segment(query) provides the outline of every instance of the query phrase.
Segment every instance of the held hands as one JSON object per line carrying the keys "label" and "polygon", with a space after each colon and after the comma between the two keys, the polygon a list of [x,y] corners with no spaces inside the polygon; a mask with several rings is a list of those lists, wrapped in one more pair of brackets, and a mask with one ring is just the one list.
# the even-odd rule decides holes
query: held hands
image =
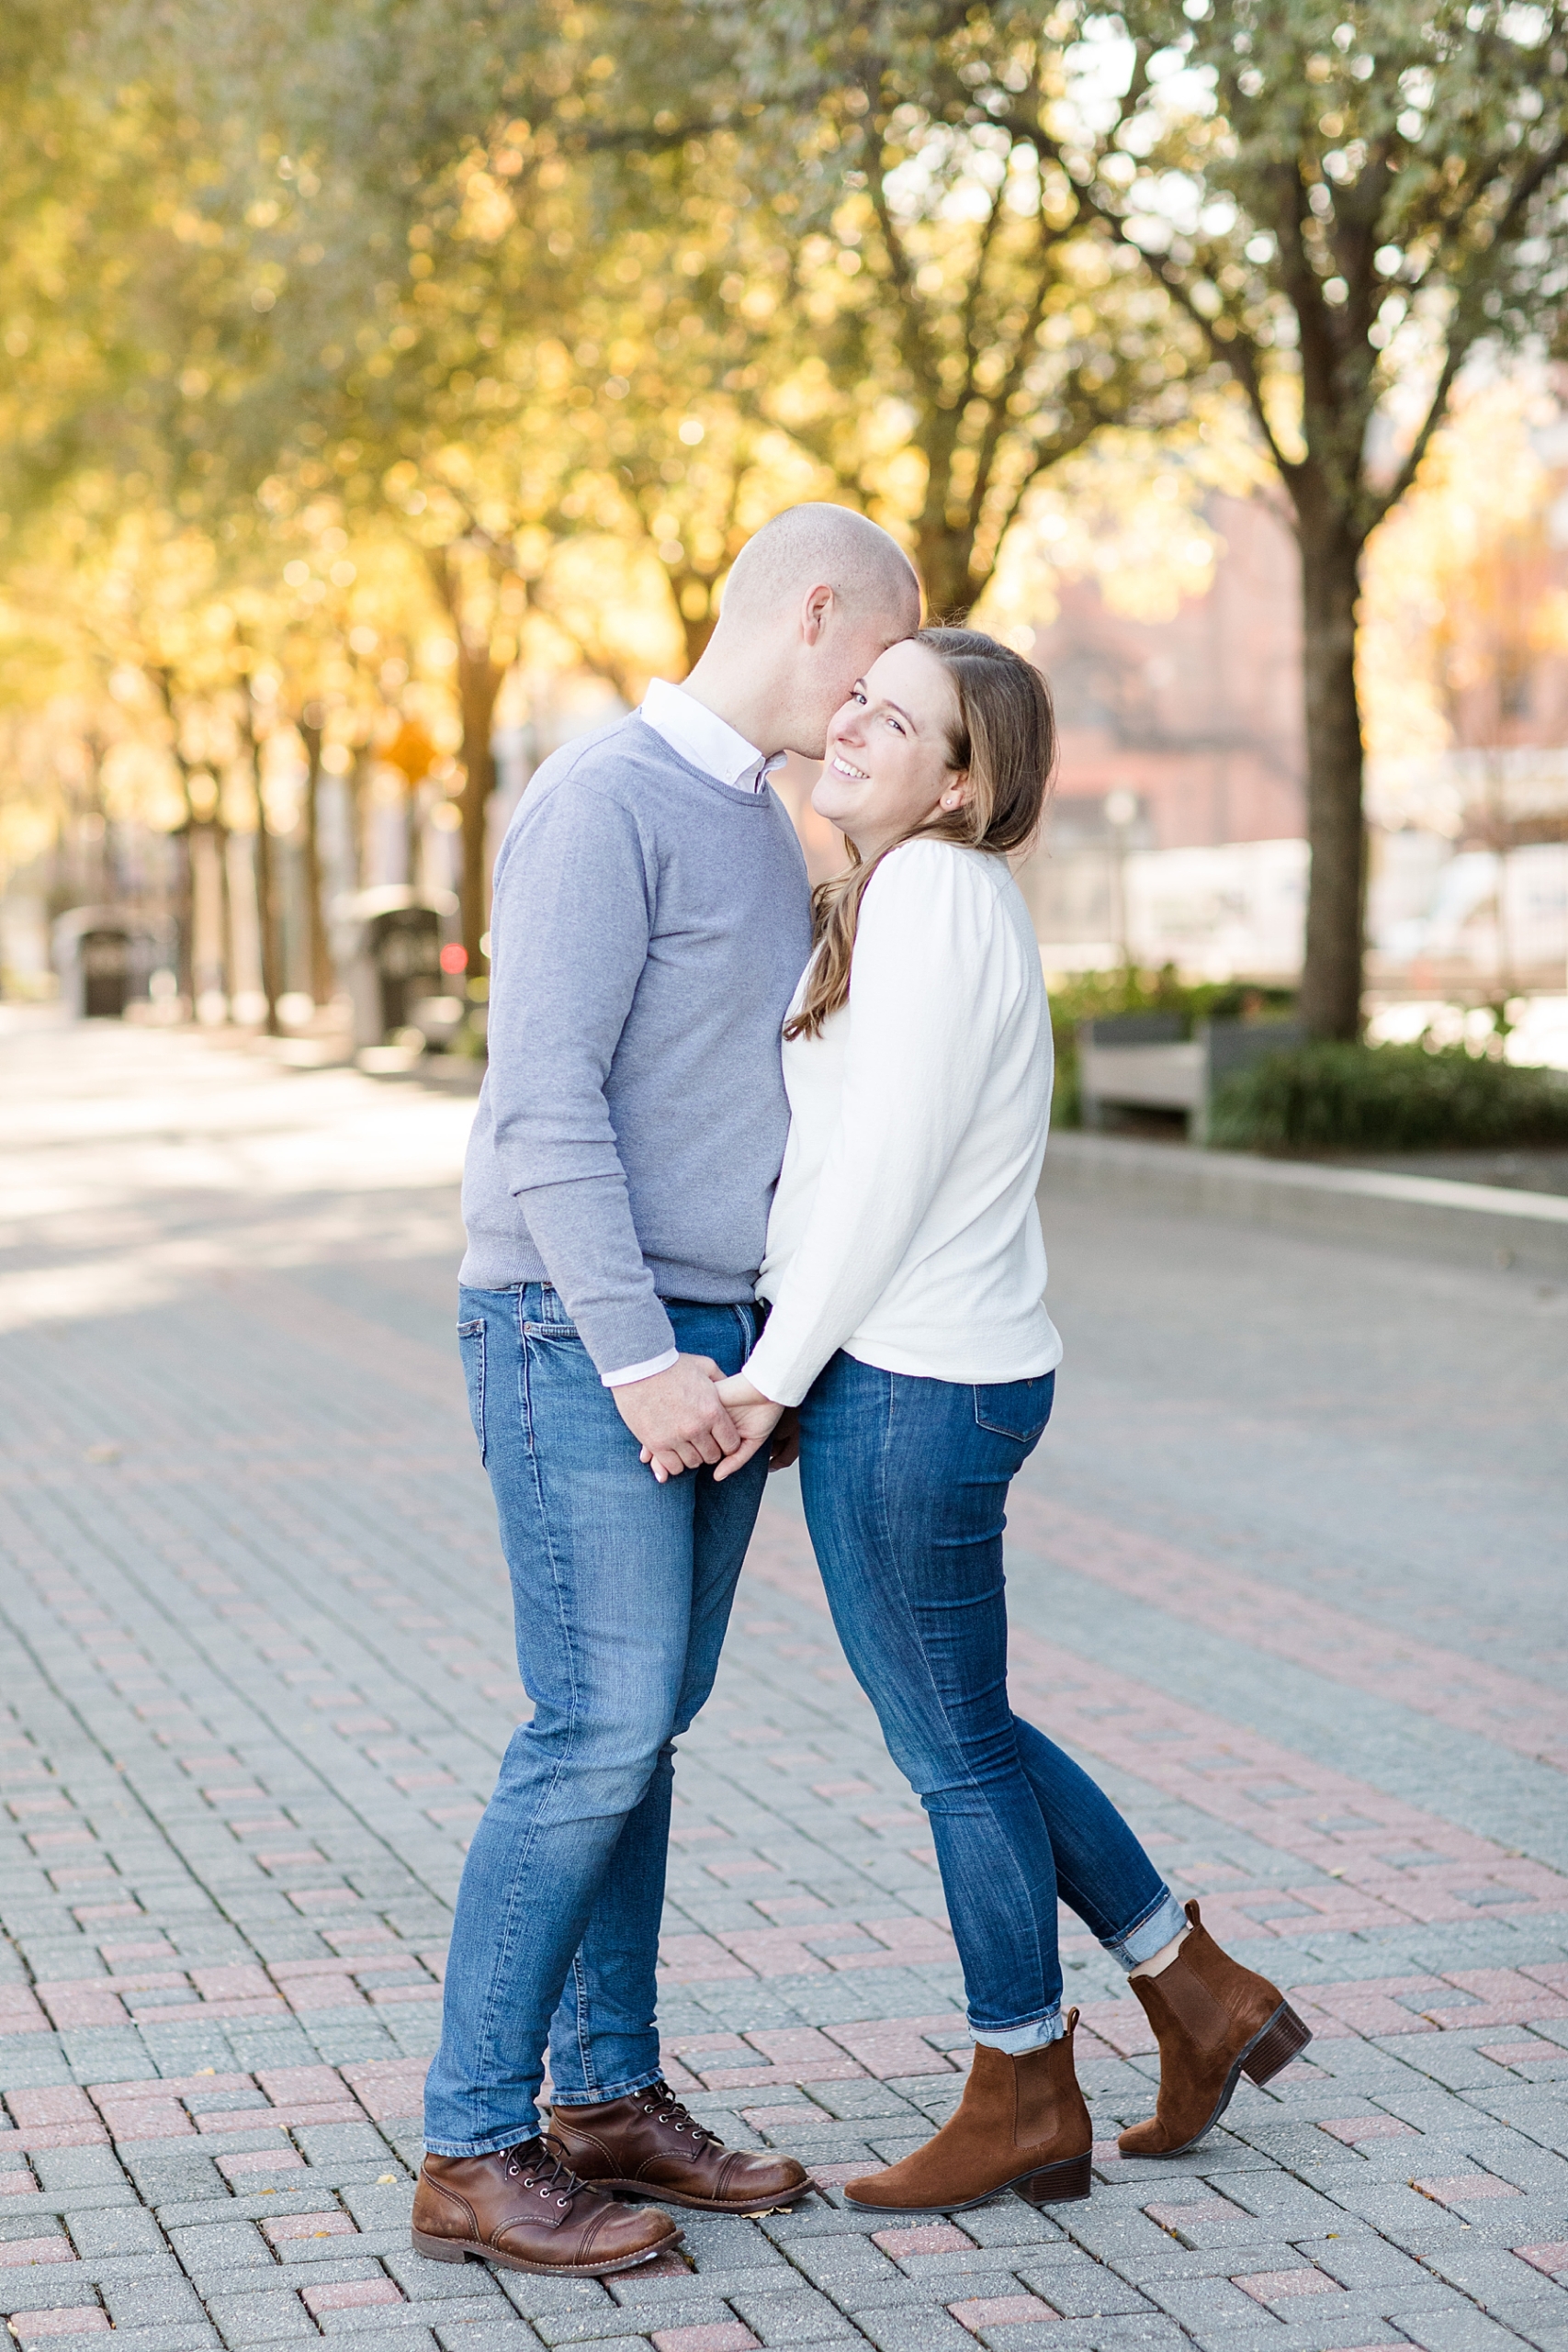
{"label": "held hands", "polygon": [[762,1395],[741,1373],[716,1384],[716,1392],[740,1432],[741,1445],[715,1470],[716,1484],[739,1468],[772,1437],[786,1408]]}
{"label": "held hands", "polygon": [[742,1446],[742,1435],[720,1397],[721,1367],[707,1356],[681,1354],[669,1369],[645,1379],[617,1386],[611,1392],[623,1419],[641,1442],[643,1462],[651,1464],[660,1483],[683,1469],[721,1463]]}
{"label": "held hands", "polygon": [[[682,1358],[681,1364],[658,1379],[670,1379],[684,1364],[705,1367],[707,1389],[716,1413],[734,1442],[719,1442],[712,1453],[700,1453],[700,1459],[715,1464],[716,1484],[741,1467],[773,1436],[786,1409],[762,1396],[741,1374],[725,1378],[716,1363],[706,1358]],[[622,1404],[623,1418],[643,1440],[642,1458],[661,1484],[685,1467],[698,1466],[689,1451],[662,1442],[650,1432],[640,1428]],[[771,1467],[782,1467],[794,1459],[798,1446],[792,1425],[774,1442]],[[655,1380],[615,1390],[617,1401],[658,1385]]]}

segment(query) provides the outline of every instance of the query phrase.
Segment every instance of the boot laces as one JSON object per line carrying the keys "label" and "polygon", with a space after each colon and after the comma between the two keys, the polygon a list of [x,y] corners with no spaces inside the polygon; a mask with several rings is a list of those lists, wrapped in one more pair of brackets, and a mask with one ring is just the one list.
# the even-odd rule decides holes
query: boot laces
{"label": "boot laces", "polygon": [[660,2080],[638,2095],[645,2112],[662,2124],[672,2124],[678,2133],[692,2133],[694,2151],[700,2150],[705,2142],[718,2147],[723,2144],[718,2136],[699,2122],[678,2098],[667,2083]]}
{"label": "boot laces", "polygon": [[547,2139],[537,2137],[508,2150],[506,2168],[509,2177],[521,2177],[524,2189],[532,2189],[546,2199],[554,2195],[557,2205],[564,2209],[585,2185],[569,2167]]}

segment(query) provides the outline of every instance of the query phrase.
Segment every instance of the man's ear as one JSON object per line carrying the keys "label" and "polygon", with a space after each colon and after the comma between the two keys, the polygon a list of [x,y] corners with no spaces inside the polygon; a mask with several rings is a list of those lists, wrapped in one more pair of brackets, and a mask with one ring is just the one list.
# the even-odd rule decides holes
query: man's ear
{"label": "man's ear", "polygon": [[835,602],[833,590],[826,583],[817,585],[808,591],[802,606],[801,621],[803,639],[808,646],[818,643]]}

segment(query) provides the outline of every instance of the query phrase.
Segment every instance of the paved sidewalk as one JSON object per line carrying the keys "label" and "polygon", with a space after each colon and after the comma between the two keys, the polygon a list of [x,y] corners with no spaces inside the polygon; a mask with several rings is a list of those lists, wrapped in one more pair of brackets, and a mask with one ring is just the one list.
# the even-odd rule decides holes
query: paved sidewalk
{"label": "paved sidewalk", "polygon": [[1099,2145],[1094,2198],[1051,2216],[1010,2198],[950,2222],[891,2228],[843,2208],[840,2181],[919,2143],[957,2098],[967,2041],[929,1837],[836,1650],[789,1479],[773,1481],[716,1697],[682,1750],[664,2010],[671,2079],[734,2140],[797,2149],[822,2187],[800,2211],[752,2224],[685,2216],[685,2256],[602,2287],[426,2264],[406,2244],[421,2075],[435,2032],[444,1934],[464,1844],[519,1708],[505,1587],[451,1343],[457,1166],[470,1103],[340,1070],[301,1074],[186,1035],[46,1026],[0,1012],[0,2301],[13,2341],[70,2347],[111,2331],[145,2352],[355,2339],[408,2352],[566,2345],[682,2352],[840,2344],[889,2352],[1380,2347],[1568,2349],[1568,1667],[1562,1533],[1568,1293],[1514,1272],[1472,1273],[1287,1237],[1063,1201],[1050,1211],[1054,1306],[1069,1346],[1057,1419],[1016,1494],[1010,1535],[1018,1699],[1097,1772],[1230,1946],[1288,1984],[1318,2038],[1267,2094],[1247,2087],[1194,2156],[1139,2167],[1114,2155],[1117,2126],[1150,2108],[1150,2043],[1118,1973],[1072,1921],[1066,1953]]}

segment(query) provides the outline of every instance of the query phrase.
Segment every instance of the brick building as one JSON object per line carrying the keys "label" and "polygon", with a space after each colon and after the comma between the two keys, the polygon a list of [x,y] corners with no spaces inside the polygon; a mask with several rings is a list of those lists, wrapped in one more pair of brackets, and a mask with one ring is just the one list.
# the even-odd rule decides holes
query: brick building
{"label": "brick building", "polygon": [[1033,654],[1053,685],[1063,739],[1055,825],[1063,848],[1105,830],[1104,800],[1111,791],[1133,792],[1140,805],[1134,831],[1139,848],[1174,849],[1295,837],[1304,829],[1300,606],[1295,545],[1288,528],[1266,501],[1219,498],[1210,517],[1223,544],[1208,594],[1186,602],[1168,621],[1139,621],[1111,611],[1091,581],[1066,584],[1057,618],[1037,634]]}
{"label": "brick building", "polygon": [[1062,735],[1058,788],[1045,840],[1021,874],[1048,959],[1066,967],[1115,961],[1125,947],[1142,961],[1175,960],[1200,968],[1287,972],[1298,957],[1304,867],[1304,763],[1297,557],[1289,528],[1269,503],[1217,497],[1210,514],[1222,544],[1210,589],[1164,621],[1140,621],[1111,611],[1092,581],[1065,584],[1057,616],[1037,634],[1032,654],[1052,682]]}

